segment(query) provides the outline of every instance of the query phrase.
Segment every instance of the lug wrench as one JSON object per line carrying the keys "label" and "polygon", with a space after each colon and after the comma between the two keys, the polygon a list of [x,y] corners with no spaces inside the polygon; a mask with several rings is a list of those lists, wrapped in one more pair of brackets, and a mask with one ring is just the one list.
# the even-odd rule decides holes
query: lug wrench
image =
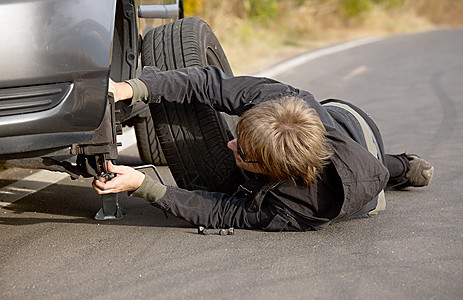
{"label": "lug wrench", "polygon": [[[136,170],[141,169],[148,168],[152,168],[155,173],[161,184],[166,185],[160,174],[158,170],[154,164],[146,164],[148,165],[143,165],[134,167],[132,168]],[[168,218],[168,216],[167,212],[163,210],[165,217]]]}

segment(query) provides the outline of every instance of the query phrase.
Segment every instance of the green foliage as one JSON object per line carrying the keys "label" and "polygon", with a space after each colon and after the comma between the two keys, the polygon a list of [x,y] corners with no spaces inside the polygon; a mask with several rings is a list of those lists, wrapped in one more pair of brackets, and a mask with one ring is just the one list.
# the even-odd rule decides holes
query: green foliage
{"label": "green foliage", "polygon": [[361,15],[367,12],[372,9],[376,5],[380,5],[387,9],[395,7],[402,6],[405,2],[405,0],[339,0],[338,4],[338,8],[342,15],[346,16],[347,18],[356,17]]}
{"label": "green foliage", "polygon": [[244,23],[243,24],[243,25],[238,28],[238,32],[237,33],[241,41],[245,41],[252,40],[254,37],[255,39],[255,34],[252,28],[248,22]]}
{"label": "green foliage", "polygon": [[349,18],[351,17],[355,17],[360,15],[371,9],[372,5],[370,0],[340,0],[338,6],[340,12]]}
{"label": "green foliage", "polygon": [[279,0],[244,0],[244,5],[250,19],[254,19],[260,21],[265,21],[273,19],[278,15],[278,4]]}
{"label": "green foliage", "polygon": [[373,0],[371,1],[375,4],[382,4],[387,8],[389,8],[401,6],[405,3],[405,0]]}

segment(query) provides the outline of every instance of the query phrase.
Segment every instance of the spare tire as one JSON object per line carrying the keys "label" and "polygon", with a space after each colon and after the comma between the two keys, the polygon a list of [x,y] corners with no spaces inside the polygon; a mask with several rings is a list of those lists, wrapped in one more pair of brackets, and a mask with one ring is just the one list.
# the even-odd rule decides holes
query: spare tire
{"label": "spare tire", "polygon": [[[192,190],[199,189],[232,193],[243,180],[243,175],[240,169],[236,166],[234,155],[227,147],[227,143],[233,137],[222,115],[206,105],[194,102],[190,104],[166,103],[150,104],[151,115],[154,121],[156,133],[158,137],[165,157],[173,177],[179,187]],[[184,18],[155,28],[148,32],[144,38],[142,52],[142,65],[153,65],[162,70],[171,70],[185,67],[214,65],[220,67],[225,73],[232,74],[231,69],[221,45],[212,30],[205,22],[198,18]]]}

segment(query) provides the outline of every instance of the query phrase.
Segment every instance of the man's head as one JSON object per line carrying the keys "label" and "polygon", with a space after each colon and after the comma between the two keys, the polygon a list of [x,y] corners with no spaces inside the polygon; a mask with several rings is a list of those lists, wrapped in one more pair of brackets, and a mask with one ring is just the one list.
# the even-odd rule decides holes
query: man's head
{"label": "man's head", "polygon": [[[325,129],[315,110],[311,108],[302,100],[295,97],[286,97],[281,99],[264,102],[256,105],[243,114],[237,126],[238,139],[230,142],[229,146],[235,153],[237,165],[248,171],[266,174],[273,180],[296,179],[301,178],[309,185],[315,182],[319,170],[327,163],[330,153],[326,146],[325,137]],[[244,162],[242,155],[245,159],[251,163]],[[240,155],[238,148],[242,149]]]}

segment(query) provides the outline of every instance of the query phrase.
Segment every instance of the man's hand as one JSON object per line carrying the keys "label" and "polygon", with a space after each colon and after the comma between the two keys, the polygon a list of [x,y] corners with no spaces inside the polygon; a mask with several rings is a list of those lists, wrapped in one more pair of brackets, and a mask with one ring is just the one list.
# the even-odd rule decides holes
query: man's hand
{"label": "man's hand", "polygon": [[114,101],[117,102],[121,100],[124,100],[129,99],[133,97],[133,90],[130,84],[129,84],[125,82],[114,82],[113,80],[109,79],[109,86],[108,91],[112,93],[114,97]]}
{"label": "man's hand", "polygon": [[140,187],[143,182],[145,178],[144,174],[130,167],[124,166],[114,166],[111,162],[107,162],[107,168],[108,172],[115,173],[116,177],[107,182],[102,176],[98,179],[94,178],[92,186],[97,193],[100,194],[117,193],[125,191],[134,191]]}

